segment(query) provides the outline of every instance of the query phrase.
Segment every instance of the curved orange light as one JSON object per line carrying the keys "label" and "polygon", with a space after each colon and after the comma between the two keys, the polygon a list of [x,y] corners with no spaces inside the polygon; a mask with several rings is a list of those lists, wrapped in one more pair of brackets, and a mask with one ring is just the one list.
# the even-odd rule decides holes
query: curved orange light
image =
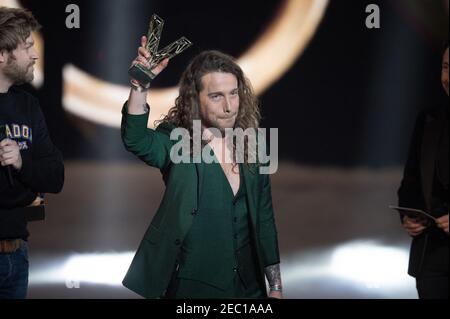
{"label": "curved orange light", "polygon": [[[295,62],[302,53],[315,33],[325,13],[329,0],[285,0],[282,8],[273,21],[263,33],[237,61],[252,83],[257,94],[261,94],[282,76]],[[114,127],[120,127],[122,105],[129,95],[129,87],[113,84],[99,79],[70,64],[65,66],[63,70],[64,88],[63,103],[65,110],[80,117],[96,123]],[[178,87],[151,90],[148,100],[152,108],[151,117],[149,122],[151,128],[154,121],[161,118],[173,104],[178,94]],[[0,4],[5,3],[13,3],[17,5],[17,0],[0,0]],[[42,71],[42,67],[38,66],[38,70]]]}

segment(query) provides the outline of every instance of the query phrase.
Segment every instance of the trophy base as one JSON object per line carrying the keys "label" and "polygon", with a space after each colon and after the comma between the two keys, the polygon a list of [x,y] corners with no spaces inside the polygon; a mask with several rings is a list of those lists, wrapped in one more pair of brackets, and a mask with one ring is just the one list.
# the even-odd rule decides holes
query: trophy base
{"label": "trophy base", "polygon": [[131,77],[140,83],[140,85],[144,87],[145,88],[149,88],[150,86],[151,81],[156,77],[151,71],[145,68],[138,64],[136,64],[130,68],[128,72]]}
{"label": "trophy base", "polygon": [[36,206],[23,207],[5,210],[4,210],[0,208],[0,214],[13,214],[19,216],[23,220],[27,222],[30,222],[41,221],[45,220],[45,206],[46,205],[43,204]]}
{"label": "trophy base", "polygon": [[28,222],[40,221],[45,220],[45,206],[43,205],[39,205],[41,206],[30,207],[26,208],[26,218]]}

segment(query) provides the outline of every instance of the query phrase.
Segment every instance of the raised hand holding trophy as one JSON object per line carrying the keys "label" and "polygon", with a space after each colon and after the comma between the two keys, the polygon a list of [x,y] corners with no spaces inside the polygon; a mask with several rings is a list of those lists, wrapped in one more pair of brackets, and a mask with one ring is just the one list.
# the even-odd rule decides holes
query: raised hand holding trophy
{"label": "raised hand holding trophy", "polygon": [[150,82],[155,78],[155,74],[151,71],[165,59],[171,59],[184,51],[192,45],[192,42],[187,39],[184,36],[159,51],[158,49],[164,24],[164,20],[155,14],[153,14],[151,18],[147,39],[146,49],[149,51],[150,55],[149,61],[150,69],[138,63],[132,66],[129,70],[129,75],[138,82],[142,87],[147,88],[150,86]]}

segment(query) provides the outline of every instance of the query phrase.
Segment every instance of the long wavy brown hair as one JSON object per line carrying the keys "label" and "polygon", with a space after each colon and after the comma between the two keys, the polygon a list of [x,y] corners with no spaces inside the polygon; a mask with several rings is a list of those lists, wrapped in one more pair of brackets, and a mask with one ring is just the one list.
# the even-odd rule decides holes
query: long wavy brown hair
{"label": "long wavy brown hair", "polygon": [[[250,82],[246,77],[234,58],[219,51],[212,50],[202,52],[192,60],[182,75],[179,84],[179,95],[175,102],[175,106],[169,110],[168,114],[161,120],[156,123],[167,122],[176,126],[187,129],[190,133],[191,139],[193,135],[193,120],[200,120],[199,93],[203,88],[202,77],[208,73],[215,72],[232,73],[237,79],[240,105],[234,128],[242,128],[244,131],[249,128],[258,129],[261,117],[259,109],[259,103]],[[247,144],[247,140],[246,143],[244,158],[247,164],[249,156]],[[236,143],[233,140],[234,148]]]}

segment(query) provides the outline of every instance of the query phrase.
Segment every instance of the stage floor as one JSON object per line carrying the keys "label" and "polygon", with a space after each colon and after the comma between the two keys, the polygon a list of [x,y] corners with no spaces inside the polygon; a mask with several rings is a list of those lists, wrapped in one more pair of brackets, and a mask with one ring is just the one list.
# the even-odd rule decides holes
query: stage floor
{"label": "stage floor", "polygon": [[[401,168],[373,170],[363,169],[311,168],[280,162],[278,173],[272,176],[272,193],[278,228],[282,267],[286,298],[417,298],[414,280],[406,274],[410,239],[402,230],[396,213],[388,209],[388,204],[396,204],[396,191],[401,179]],[[29,298],[140,298],[122,286],[121,282],[136,249],[162,197],[164,186],[159,171],[140,163],[128,162],[107,164],[102,162],[66,162],[66,182],[62,194],[47,196],[47,217],[45,221],[30,224],[30,281]]]}

